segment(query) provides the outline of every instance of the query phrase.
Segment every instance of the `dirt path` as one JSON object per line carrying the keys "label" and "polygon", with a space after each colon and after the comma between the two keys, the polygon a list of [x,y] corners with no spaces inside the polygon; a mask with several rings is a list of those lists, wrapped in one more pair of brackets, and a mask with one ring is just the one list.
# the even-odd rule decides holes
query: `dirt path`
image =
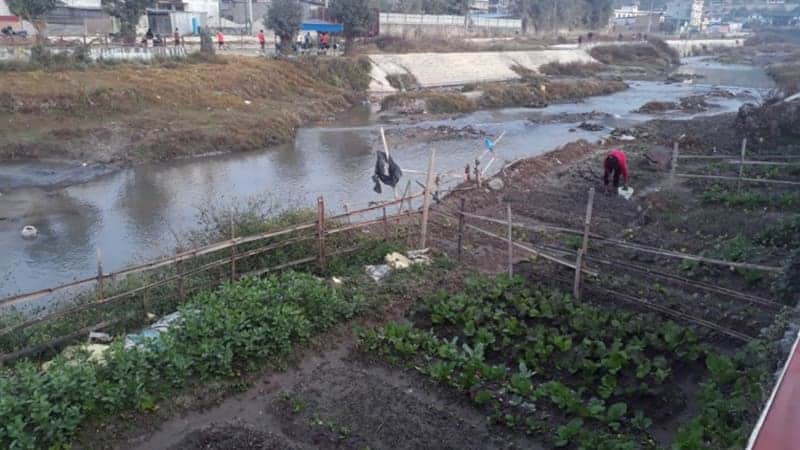
{"label": "dirt path", "polygon": [[206,411],[193,412],[165,423],[153,434],[134,437],[121,446],[139,449],[251,449],[282,448],[286,449],[317,448],[428,448],[455,449],[482,448],[539,448],[532,443],[516,437],[506,438],[489,430],[484,416],[458,399],[441,395],[436,388],[425,384],[413,374],[396,371],[364,361],[355,353],[353,339],[345,338],[338,342],[334,342],[302,359],[297,366],[285,372],[267,374],[245,393],[237,395]]}

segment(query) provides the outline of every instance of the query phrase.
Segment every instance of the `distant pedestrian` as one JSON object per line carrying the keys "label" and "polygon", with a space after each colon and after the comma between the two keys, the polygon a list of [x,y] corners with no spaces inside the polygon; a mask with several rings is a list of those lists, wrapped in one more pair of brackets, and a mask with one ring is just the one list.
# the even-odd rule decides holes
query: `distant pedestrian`
{"label": "distant pedestrian", "polygon": [[603,180],[607,190],[609,189],[610,178],[613,178],[613,186],[615,189],[619,187],[620,176],[623,178],[624,186],[627,188],[629,180],[629,174],[626,154],[620,149],[615,149],[608,154],[604,161],[604,175]]}
{"label": "distant pedestrian", "polygon": [[579,35],[578,40],[578,46],[581,47],[582,45],[583,40],[583,36],[581,35]]}
{"label": "distant pedestrian", "polygon": [[265,35],[263,29],[258,33],[258,39],[262,53],[263,52],[265,51]]}
{"label": "distant pedestrian", "polygon": [[174,35],[173,33],[174,41],[174,45],[177,47],[181,45],[181,35],[178,28],[175,28]]}
{"label": "distant pedestrian", "polygon": [[306,32],[305,36],[304,37],[304,49],[308,49],[311,48],[311,36],[309,32]]}
{"label": "distant pedestrian", "polygon": [[328,48],[329,40],[328,42],[328,37],[327,33],[323,33],[320,38],[320,48],[324,50]]}
{"label": "distant pedestrian", "polygon": [[218,47],[221,51],[222,50],[225,43],[224,40],[224,35],[221,30],[217,32],[217,37]]}
{"label": "distant pedestrian", "polygon": [[149,28],[148,28],[145,34],[144,38],[142,42],[146,48],[147,47],[149,46],[149,41],[150,41],[154,39],[154,35],[151,29]]}

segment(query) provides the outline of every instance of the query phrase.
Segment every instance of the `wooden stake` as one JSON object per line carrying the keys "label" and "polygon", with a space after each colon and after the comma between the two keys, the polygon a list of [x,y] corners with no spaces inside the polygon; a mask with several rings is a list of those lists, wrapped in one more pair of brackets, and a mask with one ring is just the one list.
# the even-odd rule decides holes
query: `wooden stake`
{"label": "wooden stake", "polygon": [[325,256],[325,245],[324,241],[325,235],[325,208],[324,199],[321,195],[318,199],[318,212],[317,225],[318,247],[318,261],[321,269],[324,269],[326,265]]}
{"label": "wooden stake", "polygon": [[475,173],[475,177],[476,183],[478,188],[481,188],[481,181],[479,165],[480,165],[480,161],[476,158],[474,168]]}
{"label": "wooden stake", "polygon": [[352,224],[352,218],[349,209],[349,205],[346,203],[345,202],[344,207],[345,213],[347,217],[348,224]]}
{"label": "wooden stake", "polygon": [[435,149],[432,149],[429,156],[428,168],[424,193],[423,210],[421,222],[421,227],[420,248],[422,249],[426,248],[427,240],[427,229],[430,205],[431,201],[434,177]]}
{"label": "wooden stake", "polygon": [[583,260],[588,251],[588,243],[590,231],[590,227],[593,210],[593,204],[595,193],[595,189],[590,187],[587,203],[581,247],[578,253],[576,264],[575,276],[573,290],[573,294],[576,299],[580,299],[581,295],[581,273]]}
{"label": "wooden stake", "polygon": [[458,219],[458,242],[457,257],[459,262],[462,262],[463,241],[465,221],[465,217],[464,213],[465,209],[465,199],[461,197]]}
{"label": "wooden stake", "polygon": [[97,276],[97,296],[98,300],[103,300],[104,296],[104,282],[102,264],[102,256],[101,251],[98,247],[96,250]]}
{"label": "wooden stake", "polygon": [[180,300],[185,300],[185,292],[183,272],[183,261],[180,260],[176,262],[176,274],[178,278],[177,280],[178,288],[178,294]]}
{"label": "wooden stake", "polygon": [[389,229],[387,217],[387,212],[385,207],[383,208],[382,209],[382,214],[384,233],[384,238],[387,242],[389,239]]}
{"label": "wooden stake", "polygon": [[236,263],[237,247],[235,243],[235,226],[234,221],[233,215],[231,212],[230,219],[230,238],[235,244],[231,247],[231,273],[230,278],[233,282],[236,278]]}
{"label": "wooden stake", "polygon": [[678,164],[679,156],[679,145],[678,141],[675,141],[673,147],[672,159],[671,164],[670,181],[674,182],[676,172]]}
{"label": "wooden stake", "polygon": [[740,162],[739,165],[739,170],[737,182],[737,194],[741,188],[741,183],[744,171],[744,165],[746,150],[747,143],[747,139],[745,137],[742,141]]}
{"label": "wooden stake", "polygon": [[508,276],[513,278],[513,238],[512,234],[513,228],[512,215],[510,202],[507,205],[507,212],[508,224],[507,228],[508,250]]}

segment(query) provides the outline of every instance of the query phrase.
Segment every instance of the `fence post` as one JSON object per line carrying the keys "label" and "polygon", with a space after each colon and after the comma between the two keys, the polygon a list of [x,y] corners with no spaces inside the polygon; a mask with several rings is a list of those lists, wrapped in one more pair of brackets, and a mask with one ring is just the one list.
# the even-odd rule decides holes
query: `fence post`
{"label": "fence post", "polygon": [[388,223],[386,207],[382,207],[382,216],[384,232],[384,238],[387,242],[389,239],[389,227]]}
{"label": "fence post", "polygon": [[741,148],[740,162],[737,183],[737,193],[740,192],[741,185],[741,181],[743,176],[744,170],[744,165],[747,143],[747,138],[743,138]]}
{"label": "fence post", "polygon": [[97,275],[97,297],[99,301],[102,301],[104,297],[104,284],[102,262],[102,256],[100,248],[97,248],[96,251]]}
{"label": "fence post", "polygon": [[465,225],[465,217],[464,213],[465,209],[465,199],[461,197],[460,202],[459,212],[458,233],[458,240],[457,257],[459,262],[463,261],[462,260],[463,242],[464,229]]}
{"label": "fence post", "polygon": [[318,257],[320,268],[324,270],[326,265],[325,249],[325,245],[324,241],[325,237],[325,206],[323,196],[318,196],[318,213],[317,224],[318,246]]}
{"label": "fence post", "polygon": [[231,281],[234,281],[236,278],[236,265],[237,247],[235,241],[235,226],[233,216],[231,212],[230,219],[230,235],[233,242],[231,249]]}
{"label": "fence post", "polygon": [[508,223],[507,230],[508,252],[508,274],[509,278],[513,276],[513,238],[512,234],[513,228],[511,208],[510,202],[507,205],[507,213]]}
{"label": "fence post", "polygon": [[178,278],[178,295],[180,300],[185,300],[185,290],[183,272],[183,261],[179,259],[176,263],[176,275]]}
{"label": "fence post", "polygon": [[679,145],[678,141],[675,141],[673,147],[670,176],[670,181],[674,181],[678,163],[679,151]]}
{"label": "fence post", "polygon": [[427,229],[429,212],[431,201],[432,191],[434,180],[435,149],[432,149],[429,155],[428,167],[424,192],[424,197],[422,214],[421,227],[420,248],[422,249],[426,248],[427,240]]}
{"label": "fence post", "polygon": [[581,295],[580,282],[581,284],[581,272],[583,264],[583,260],[588,250],[588,245],[589,233],[593,209],[593,202],[595,194],[595,189],[590,187],[588,198],[585,217],[581,248],[578,252],[576,263],[575,276],[573,288],[573,294],[576,299],[580,299]]}
{"label": "fence post", "polygon": [[352,224],[352,219],[350,213],[349,205],[346,203],[344,203],[344,209],[347,216],[347,218],[348,224]]}
{"label": "fence post", "polygon": [[476,183],[478,188],[480,189],[481,187],[481,181],[480,172],[479,168],[480,162],[477,158],[475,161],[474,170]]}

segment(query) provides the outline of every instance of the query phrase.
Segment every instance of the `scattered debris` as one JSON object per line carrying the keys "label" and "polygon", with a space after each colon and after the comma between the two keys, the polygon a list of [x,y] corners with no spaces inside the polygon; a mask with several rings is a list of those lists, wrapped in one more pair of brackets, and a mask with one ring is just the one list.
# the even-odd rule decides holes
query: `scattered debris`
{"label": "scattered debris", "polygon": [[95,341],[103,343],[110,343],[112,339],[111,335],[107,333],[101,332],[96,332],[92,331],[89,334],[88,342],[91,343]]}
{"label": "scattered debris", "polygon": [[385,261],[391,268],[399,270],[407,268],[411,266],[411,261],[405,256],[397,252],[386,254]]}
{"label": "scattered debris", "polygon": [[22,228],[21,234],[23,238],[30,239],[36,238],[38,234],[38,230],[33,226],[31,225],[27,225]]}
{"label": "scattered debris", "polygon": [[582,123],[578,125],[578,128],[588,131],[601,131],[605,129],[605,126],[602,125],[597,123],[582,122]]}
{"label": "scattered debris", "polygon": [[502,190],[504,187],[504,182],[499,178],[496,177],[491,179],[488,183],[489,188],[496,191]]}
{"label": "scattered debris", "polygon": [[365,272],[372,277],[375,282],[379,282],[386,277],[392,272],[392,268],[388,265],[384,264],[382,265],[369,265],[365,266]]}
{"label": "scattered debris", "polygon": [[618,190],[618,195],[626,200],[629,200],[632,196],[635,190],[631,187],[619,187]]}
{"label": "scattered debris", "polygon": [[426,249],[411,250],[407,252],[407,256],[411,261],[412,264],[429,264],[431,260],[427,254],[429,250],[428,248],[424,248]]}
{"label": "scattered debris", "polygon": [[161,333],[165,332],[171,327],[180,323],[181,316],[181,312],[174,312],[163,317],[148,327],[136,333],[126,335],[125,339],[124,348],[128,349],[141,346],[148,341],[152,341],[159,342]]}

